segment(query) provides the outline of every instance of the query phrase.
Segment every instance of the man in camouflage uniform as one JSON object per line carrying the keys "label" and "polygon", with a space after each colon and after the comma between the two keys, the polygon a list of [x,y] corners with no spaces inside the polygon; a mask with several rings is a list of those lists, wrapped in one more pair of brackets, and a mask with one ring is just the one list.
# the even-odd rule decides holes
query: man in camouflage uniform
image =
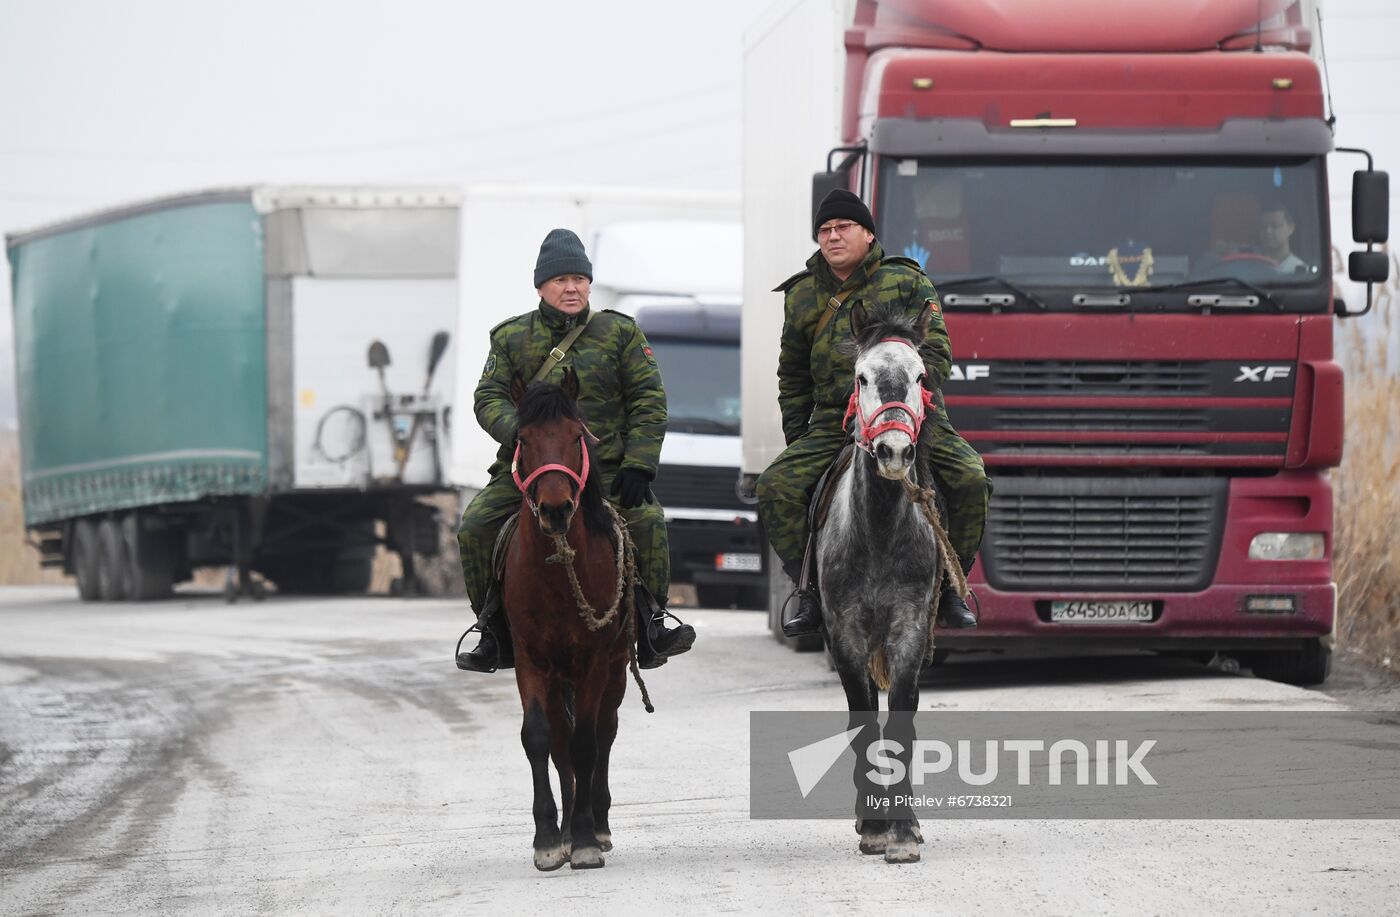
{"label": "man in camouflage uniform", "polygon": [[466,508],[457,534],[467,593],[483,634],[477,649],[457,656],[460,669],[488,672],[513,666],[513,654],[501,609],[500,588],[492,569],[493,547],[502,525],[519,510],[522,497],[510,473],[517,432],[516,407],[509,393],[514,376],[528,383],[566,336],[582,322],[586,327],[544,381],[561,382],[566,367],[575,370],[579,384],[578,405],[596,439],[591,473],[601,475],[605,491],[626,522],[636,547],[639,577],[638,606],[649,623],[639,635],[639,666],[650,669],[691,648],[696,634],[689,625],[665,628],[665,605],[669,582],[669,548],[664,515],[648,486],[655,476],[666,426],[666,400],[659,369],[643,333],[629,316],[606,309],[594,314],[588,303],[593,268],[577,235],[565,229],[551,230],[541,247],[534,282],[541,299],[538,308],[492,328],[490,352],[475,393],[474,412],[479,424],[501,447],[489,471],[490,481]]}
{"label": "man in camouflage uniform", "polygon": [[[808,540],[808,509],[817,481],[849,438],[841,426],[853,385],[854,362],[837,351],[837,345],[851,339],[851,307],[856,303],[902,309],[914,317],[931,308],[927,337],[921,349],[926,368],[926,384],[940,407],[924,420],[919,445],[920,467],[932,472],[947,503],[950,539],[965,573],[971,569],[983,534],[990,490],[980,455],[950,426],[939,390],[951,369],[951,348],[934,286],[915,261],[886,256],[874,236],[872,214],[855,194],[836,189],[822,201],[813,226],[820,250],[807,261],[807,268],[776,288],[785,293],[785,312],[778,369],[780,410],[787,447],[761,475],[757,485],[760,516],[770,541],[789,576],[798,584]],[[800,595],[798,612],[783,628],[788,637],[820,632],[822,618],[815,574]],[[953,628],[974,627],[977,620],[951,585],[945,584],[939,598],[938,623]],[[841,299],[834,315],[818,333],[817,325],[834,297]]]}

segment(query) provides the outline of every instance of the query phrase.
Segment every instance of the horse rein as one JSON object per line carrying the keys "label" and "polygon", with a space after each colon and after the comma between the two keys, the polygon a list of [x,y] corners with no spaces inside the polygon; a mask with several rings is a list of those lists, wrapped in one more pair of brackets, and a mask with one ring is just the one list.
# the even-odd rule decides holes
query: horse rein
{"label": "horse rein", "polygon": [[534,515],[538,517],[539,509],[528,490],[536,480],[545,473],[560,472],[572,479],[578,487],[578,494],[582,493],[590,472],[590,461],[585,439],[587,427],[579,437],[579,444],[582,455],[582,472],[580,473],[565,465],[554,463],[543,465],[533,471],[522,481],[518,473],[518,464],[522,445],[517,441],[511,464],[511,473],[516,486],[524,496]]}
{"label": "horse rein", "polygon": [[[873,440],[888,430],[900,430],[910,436],[912,442],[917,443],[923,422],[927,414],[936,409],[931,391],[921,386],[923,412],[918,413],[907,403],[899,401],[884,402],[867,418],[859,404],[860,381],[858,376],[841,426],[844,431],[853,415],[858,425],[855,437],[856,444],[869,454],[873,454]],[[904,410],[914,420],[912,425],[901,420],[893,419],[877,423],[878,419],[890,410]],[[916,346],[905,338],[887,337],[880,339],[879,343],[892,342],[902,344],[918,351]]]}

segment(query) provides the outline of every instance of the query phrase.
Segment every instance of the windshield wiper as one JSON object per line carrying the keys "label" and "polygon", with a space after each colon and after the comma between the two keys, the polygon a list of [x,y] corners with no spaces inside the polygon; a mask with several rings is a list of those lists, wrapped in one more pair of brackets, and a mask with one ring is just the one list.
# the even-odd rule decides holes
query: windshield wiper
{"label": "windshield wiper", "polygon": [[[1282,306],[1264,289],[1234,276],[1227,275],[1221,277],[1129,288],[1124,291],[1131,293],[1142,292],[1159,292],[1182,291],[1207,288],[1217,285],[1230,284],[1251,294],[1277,311],[1282,311]],[[1224,303],[1192,302],[1188,299],[1188,304],[1206,307],[1213,305],[1228,308],[1234,304]]]}
{"label": "windshield wiper", "polygon": [[[1040,299],[1019,286],[997,275],[981,275],[983,276],[961,277],[940,281],[935,284],[940,293],[958,288],[965,288],[991,284],[1013,293],[1043,311],[1047,309],[1046,304]],[[963,303],[955,301],[944,303],[955,308]],[[993,302],[985,302],[978,305],[998,305]]]}

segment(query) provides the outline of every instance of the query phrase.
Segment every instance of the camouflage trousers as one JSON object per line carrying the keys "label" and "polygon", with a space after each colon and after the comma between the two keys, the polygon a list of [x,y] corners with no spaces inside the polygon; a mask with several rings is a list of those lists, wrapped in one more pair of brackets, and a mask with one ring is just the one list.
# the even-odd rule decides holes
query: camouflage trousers
{"label": "camouflage trousers", "polygon": [[[508,470],[492,477],[487,486],[474,497],[464,512],[458,531],[459,552],[466,589],[473,610],[479,613],[492,578],[492,553],[497,534],[510,516],[521,508],[521,496]],[[664,604],[669,586],[670,568],[669,544],[663,511],[659,503],[645,503],[633,509],[622,509],[613,498],[609,498],[626,523],[637,550],[637,562],[639,577],[657,599]],[[604,493],[610,493],[615,470],[604,471],[595,466],[594,473],[601,473]]]}
{"label": "camouflage trousers", "polygon": [[[808,510],[817,481],[849,438],[840,427],[840,419],[826,423],[819,414],[805,435],[788,446],[759,477],[757,484],[759,514],[768,538],[791,577],[801,566],[808,536]],[[964,570],[969,570],[982,540],[991,490],[981,456],[953,427],[942,410],[928,416],[921,431],[919,451],[921,466],[932,471],[948,507],[948,534]]]}

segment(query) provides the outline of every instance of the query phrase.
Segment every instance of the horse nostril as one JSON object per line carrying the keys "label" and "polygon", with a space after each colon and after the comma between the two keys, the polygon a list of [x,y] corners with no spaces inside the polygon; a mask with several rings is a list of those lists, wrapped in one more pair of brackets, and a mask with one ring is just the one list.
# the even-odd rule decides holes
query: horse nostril
{"label": "horse nostril", "polygon": [[903,449],[901,454],[902,460],[905,464],[913,463],[915,447],[911,444]]}
{"label": "horse nostril", "polygon": [[886,443],[879,443],[876,448],[876,456],[879,461],[886,463],[890,461],[893,457],[893,451]]}
{"label": "horse nostril", "polygon": [[575,503],[571,500],[564,503],[561,509],[561,518],[569,518],[575,510]]}

